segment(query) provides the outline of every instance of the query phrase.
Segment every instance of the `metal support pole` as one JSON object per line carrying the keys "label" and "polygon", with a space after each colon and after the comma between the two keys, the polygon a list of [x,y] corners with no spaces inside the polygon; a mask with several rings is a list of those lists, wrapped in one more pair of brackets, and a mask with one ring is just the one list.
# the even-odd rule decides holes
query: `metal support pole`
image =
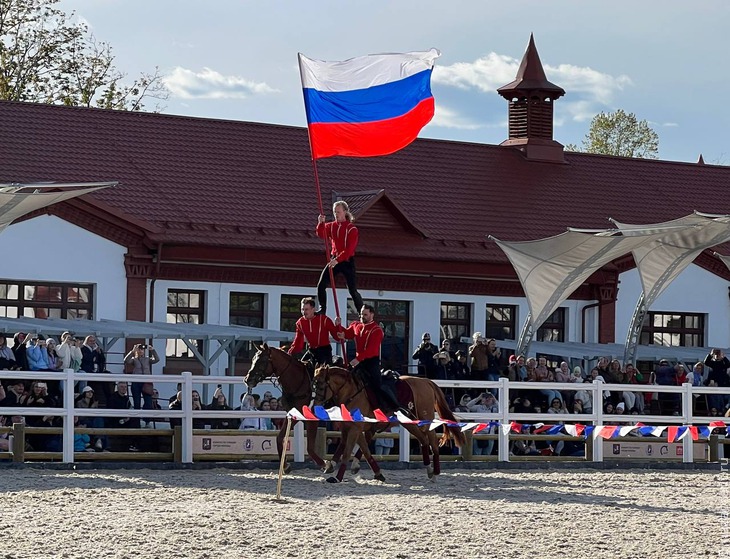
{"label": "metal support pole", "polygon": [[[603,426],[603,408],[602,404],[603,384],[601,380],[597,380],[592,383],[593,398],[592,407],[594,417],[593,424],[595,426]],[[604,454],[603,449],[603,438],[594,436],[592,441],[593,453],[593,462],[602,462]]]}
{"label": "metal support pole", "polygon": [[503,462],[509,462],[509,432],[505,432],[503,425],[509,424],[509,404],[510,400],[509,393],[509,383],[508,379],[503,377],[499,379],[500,384],[499,389],[499,404],[500,418],[498,430],[498,461]]}
{"label": "metal support pole", "polygon": [[182,403],[182,410],[184,413],[182,424],[182,463],[193,463],[193,420],[192,397],[193,385],[191,372],[183,372]]}
{"label": "metal support pole", "polygon": [[63,370],[66,374],[65,388],[63,394],[63,398],[66,414],[63,419],[63,432],[62,441],[63,463],[74,463],[74,419],[75,415],[74,398],[74,370],[70,368]]}

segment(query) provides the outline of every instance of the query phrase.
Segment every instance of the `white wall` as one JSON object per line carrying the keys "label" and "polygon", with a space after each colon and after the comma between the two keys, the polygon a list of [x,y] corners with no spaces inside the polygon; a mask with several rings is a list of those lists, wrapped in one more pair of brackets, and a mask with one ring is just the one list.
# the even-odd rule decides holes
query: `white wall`
{"label": "white wall", "polygon": [[[696,265],[692,264],[673,281],[650,308],[651,311],[662,312],[706,313],[706,346],[730,347],[730,341],[730,300],[728,296],[728,282]],[[625,342],[629,324],[641,290],[641,284],[638,271],[634,269],[620,275],[620,280],[616,313],[616,343]]]}

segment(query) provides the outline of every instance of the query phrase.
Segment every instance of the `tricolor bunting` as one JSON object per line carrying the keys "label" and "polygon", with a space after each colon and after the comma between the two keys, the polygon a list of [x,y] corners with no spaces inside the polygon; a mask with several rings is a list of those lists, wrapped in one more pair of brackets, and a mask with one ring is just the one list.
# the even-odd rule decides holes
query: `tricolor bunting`
{"label": "tricolor bunting", "polygon": [[435,61],[441,54],[436,48],[429,51],[361,56],[343,61],[330,62],[311,59],[299,53],[299,63],[313,159],[335,156],[372,157],[391,154],[405,147],[415,139],[420,131],[433,117],[435,108],[430,86],[430,80]]}

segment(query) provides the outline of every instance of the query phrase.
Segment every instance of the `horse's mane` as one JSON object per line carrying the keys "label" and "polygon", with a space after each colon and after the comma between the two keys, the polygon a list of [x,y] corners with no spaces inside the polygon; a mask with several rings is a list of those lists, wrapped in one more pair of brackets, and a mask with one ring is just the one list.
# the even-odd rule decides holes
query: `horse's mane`
{"label": "horse's mane", "polygon": [[317,372],[321,369],[326,367],[329,374],[334,374],[340,376],[344,376],[349,378],[353,378],[352,372],[349,370],[341,367],[333,366],[323,366],[325,367],[320,367],[315,370],[315,377],[317,376]]}

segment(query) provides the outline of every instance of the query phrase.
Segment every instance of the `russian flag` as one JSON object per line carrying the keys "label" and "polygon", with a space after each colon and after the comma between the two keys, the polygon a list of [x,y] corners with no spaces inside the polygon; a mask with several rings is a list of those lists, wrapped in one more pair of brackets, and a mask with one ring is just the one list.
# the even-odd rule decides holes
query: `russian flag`
{"label": "russian flag", "polygon": [[391,154],[409,145],[434,115],[434,100],[430,87],[430,80],[435,61],[441,55],[437,48],[422,52],[371,55],[353,58],[345,61],[329,62],[310,59],[299,53],[299,63],[313,159],[335,156],[369,157]]}

